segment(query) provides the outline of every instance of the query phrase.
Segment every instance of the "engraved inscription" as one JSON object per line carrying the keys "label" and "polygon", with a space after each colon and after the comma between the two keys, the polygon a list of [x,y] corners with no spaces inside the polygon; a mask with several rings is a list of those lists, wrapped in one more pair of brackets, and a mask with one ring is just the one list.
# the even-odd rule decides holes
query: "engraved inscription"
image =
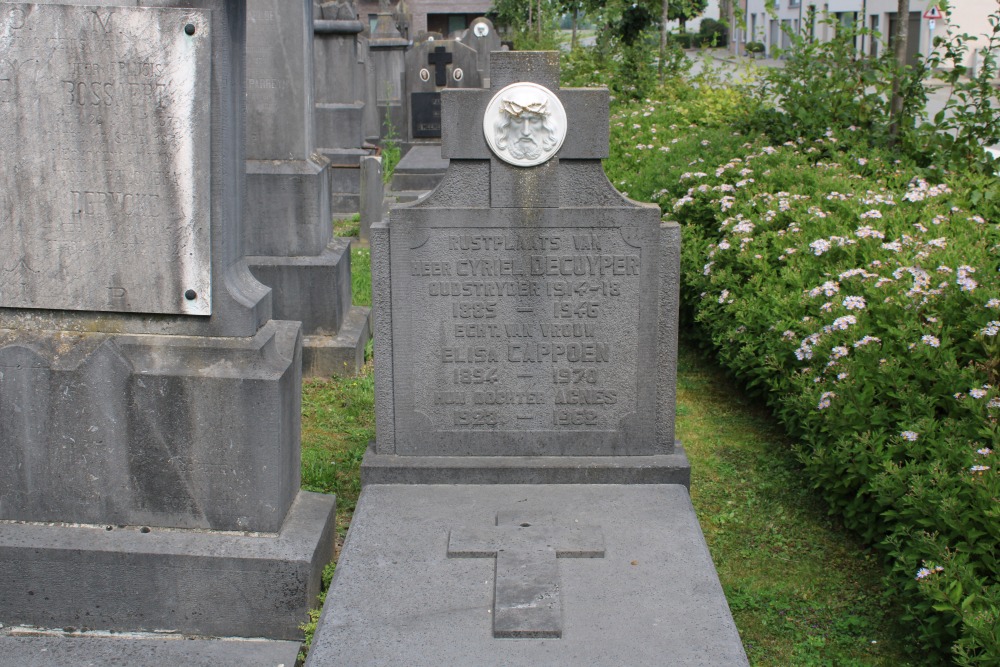
{"label": "engraved inscription", "polygon": [[[209,12],[165,8],[89,7],[60,5],[6,4],[0,10],[0,247],[6,248],[0,276],[0,307],[201,315],[211,315],[210,198],[210,37]],[[183,298],[188,289],[198,294],[195,300]],[[189,24],[196,28],[190,36],[184,30]]]}
{"label": "engraved inscription", "polygon": [[642,264],[640,250],[628,244],[618,228],[580,229],[575,228],[493,233],[482,230],[429,230],[429,240],[413,251],[405,265],[414,311],[433,326],[412,326],[407,333],[415,338],[413,348],[431,357],[416,375],[415,410],[429,418],[437,430],[487,432],[514,431],[615,431],[622,415],[636,411],[638,344],[634,333],[639,327],[639,305]]}

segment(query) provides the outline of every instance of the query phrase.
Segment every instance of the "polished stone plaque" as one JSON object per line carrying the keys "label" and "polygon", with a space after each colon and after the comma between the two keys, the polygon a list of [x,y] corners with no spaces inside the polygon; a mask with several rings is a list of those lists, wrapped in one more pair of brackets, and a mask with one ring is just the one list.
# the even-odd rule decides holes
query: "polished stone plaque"
{"label": "polished stone plaque", "polygon": [[0,249],[0,307],[198,315],[211,315],[210,240],[210,130],[211,38],[209,12],[189,9],[100,7],[0,3]]}
{"label": "polished stone plaque", "polygon": [[413,92],[411,96],[411,112],[412,132],[414,138],[441,138],[441,96],[439,92]]}

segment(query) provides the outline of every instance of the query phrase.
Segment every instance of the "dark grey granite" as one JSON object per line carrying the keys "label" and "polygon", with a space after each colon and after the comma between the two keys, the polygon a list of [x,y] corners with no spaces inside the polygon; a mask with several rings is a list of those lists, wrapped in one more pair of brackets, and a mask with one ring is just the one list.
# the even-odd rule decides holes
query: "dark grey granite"
{"label": "dark grey granite", "polygon": [[189,667],[294,667],[299,649],[298,642],[258,640],[206,640],[200,639],[116,636],[107,637],[75,636],[42,637],[34,636],[0,636],[0,650],[4,663],[21,667],[164,667],[170,665]]}
{"label": "dark grey granite", "polygon": [[[42,113],[34,87],[43,72],[17,73],[19,94],[4,98],[2,117],[31,118],[0,134],[0,153],[12,154],[31,141],[45,140],[49,113],[60,117],[65,144],[50,137],[49,145],[87,146],[57,168],[28,160],[14,166],[18,183],[45,182],[45,197],[60,198],[74,191],[119,193],[124,184],[142,181],[151,198],[163,184],[150,177],[153,171],[165,178],[173,215],[190,227],[167,244],[148,220],[113,209],[114,195],[88,211],[85,197],[79,228],[63,230],[53,250],[102,242],[112,226],[115,238],[103,251],[115,255],[113,262],[88,251],[77,256],[80,265],[61,274],[67,283],[93,279],[90,288],[107,288],[104,272],[143,277],[153,294],[145,304],[129,303],[136,295],[123,283],[111,283],[113,297],[129,307],[104,310],[84,296],[71,305],[40,298],[0,309],[0,623],[124,630],[182,630],[195,634],[293,638],[318,588],[320,572],[332,550],[333,499],[299,492],[302,335],[299,323],[272,319],[271,292],[250,275],[243,249],[245,5],[233,0],[194,0],[170,9],[149,2],[68,0],[30,5],[5,4],[0,17],[0,60],[5,66],[29,54],[85,87],[103,108],[79,109],[66,96]],[[73,217],[46,217],[21,189],[13,202],[22,218],[4,247],[25,248],[53,235],[52,222]],[[174,298],[176,271],[190,279],[202,267],[209,282],[184,289],[184,300],[207,307],[175,312],[159,305]],[[209,254],[184,234],[207,238]],[[95,141],[90,124],[99,125],[107,141]]]}
{"label": "dark grey granite", "polygon": [[[307,667],[370,665],[420,667],[462,665],[518,667],[599,665],[736,667],[748,663],[686,490],[680,485],[477,485],[375,485],[363,489],[307,661]],[[592,526],[603,534],[603,558],[559,558],[545,580],[559,579],[562,638],[507,639],[494,637],[494,610],[497,563],[491,558],[448,558],[449,537],[459,531],[494,532],[497,515],[533,519],[547,514],[555,526]],[[541,600],[528,602],[527,609],[546,604]],[[586,542],[579,551],[596,546]]]}

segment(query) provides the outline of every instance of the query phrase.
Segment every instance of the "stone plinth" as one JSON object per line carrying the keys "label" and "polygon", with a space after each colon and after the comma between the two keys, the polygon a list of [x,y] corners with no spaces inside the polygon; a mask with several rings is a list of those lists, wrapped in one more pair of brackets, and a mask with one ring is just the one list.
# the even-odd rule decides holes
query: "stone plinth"
{"label": "stone plinth", "polygon": [[245,6],[225,0],[195,0],[180,8],[67,0],[60,4],[0,4],[0,82],[0,153],[15,160],[0,164],[0,236],[4,250],[0,297],[0,624],[152,632],[166,630],[209,636],[296,638],[332,550],[334,498],[299,492],[302,333],[299,323],[272,319],[271,293],[249,273],[243,247]]}

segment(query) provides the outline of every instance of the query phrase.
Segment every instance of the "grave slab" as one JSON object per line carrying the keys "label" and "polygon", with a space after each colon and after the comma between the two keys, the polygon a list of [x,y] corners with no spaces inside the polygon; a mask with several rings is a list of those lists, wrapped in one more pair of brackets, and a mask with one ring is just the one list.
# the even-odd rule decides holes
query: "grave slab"
{"label": "grave slab", "polygon": [[[740,666],[748,663],[685,487],[677,485],[425,485],[375,485],[363,489],[307,662],[306,667],[330,667],[335,665],[434,666],[628,665],[632,667],[671,665],[717,667]],[[494,557],[456,557],[460,548],[469,556],[499,550],[498,532],[506,530],[508,543],[527,545],[553,566],[509,571]],[[529,631],[554,622],[562,637],[510,638],[496,636],[498,604],[510,613],[525,612],[519,619]],[[547,592],[505,605],[525,589]],[[529,540],[510,533],[538,529],[539,535]],[[553,613],[549,600],[557,592],[562,613]]]}
{"label": "grave slab", "polygon": [[180,638],[63,636],[57,637],[17,636],[0,636],[0,652],[7,663],[21,667],[162,667],[166,665],[182,665],[186,667],[294,667],[299,647],[298,642],[258,640],[213,640]]}
{"label": "grave slab", "polygon": [[429,144],[427,145],[415,145],[403,156],[393,172],[391,187],[393,192],[410,191],[430,191],[440,183],[449,165],[449,160],[442,158],[440,145]]}

